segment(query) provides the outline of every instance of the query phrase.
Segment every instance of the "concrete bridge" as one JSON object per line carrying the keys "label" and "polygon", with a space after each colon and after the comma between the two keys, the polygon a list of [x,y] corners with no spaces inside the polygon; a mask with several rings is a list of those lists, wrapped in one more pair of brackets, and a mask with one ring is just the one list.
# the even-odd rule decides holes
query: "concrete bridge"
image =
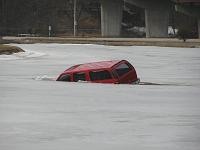
{"label": "concrete bridge", "polygon": [[[146,37],[167,37],[168,35],[168,27],[170,8],[173,4],[175,4],[180,7],[183,6],[188,3],[192,3],[200,9],[200,0],[124,0],[125,2],[133,4],[137,6],[145,9],[145,15],[146,33]],[[101,0],[101,22],[102,36],[107,37],[120,36],[121,24],[122,18],[122,14],[123,0]],[[190,13],[191,16],[197,17],[198,21],[199,38],[200,36],[200,11],[196,11],[198,12]],[[194,8],[190,6],[188,7],[190,12]],[[184,13],[188,14],[186,9],[186,11],[182,11],[180,12]],[[178,9],[176,10],[180,10],[182,9]]]}
{"label": "concrete bridge", "polygon": [[[197,18],[198,20],[199,38],[200,36],[200,0],[97,0],[95,1],[100,1],[101,5],[101,33],[103,37],[116,37],[120,36],[122,18],[123,6],[124,2],[133,4],[139,7],[144,8],[145,12],[146,35],[146,37],[168,37],[168,26],[170,9],[172,5],[176,5],[176,10],[183,13]],[[1,5],[2,5],[0,9],[0,19],[3,15],[3,9],[3,4],[5,0],[1,0]],[[0,23],[5,21],[3,18],[0,22]],[[84,1],[88,1],[90,0],[86,0]]]}

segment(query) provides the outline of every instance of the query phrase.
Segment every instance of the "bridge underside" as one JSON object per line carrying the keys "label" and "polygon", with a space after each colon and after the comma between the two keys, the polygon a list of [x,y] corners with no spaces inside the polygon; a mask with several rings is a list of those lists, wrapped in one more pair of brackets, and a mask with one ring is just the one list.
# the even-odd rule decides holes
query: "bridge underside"
{"label": "bridge underside", "polygon": [[[168,26],[170,6],[170,2],[167,0],[162,1],[158,0],[153,0],[149,1],[143,0],[126,0],[126,2],[128,2],[145,9],[145,15],[146,33],[146,37],[168,37]],[[122,9],[123,1],[121,0],[101,0],[101,14],[102,14],[101,18],[102,36],[111,37],[121,36],[120,35],[122,17]]]}
{"label": "bridge underside", "polygon": [[[150,38],[163,37],[168,37],[169,13],[170,15],[170,6],[172,3],[171,0],[126,0],[124,1],[133,4],[137,6],[145,9],[145,17],[146,33],[146,37]],[[107,37],[113,37],[120,36],[121,25],[122,17],[122,11],[123,0],[101,0],[101,22],[102,36]],[[194,2],[198,1],[199,3],[199,0],[179,0],[178,2],[182,4],[190,1]],[[198,22],[199,38],[200,36],[200,17],[196,17],[198,18]],[[198,15],[200,15],[200,11],[198,11]],[[172,0],[172,1],[176,1],[177,2],[177,0]],[[194,17],[196,16],[192,15],[190,15]]]}

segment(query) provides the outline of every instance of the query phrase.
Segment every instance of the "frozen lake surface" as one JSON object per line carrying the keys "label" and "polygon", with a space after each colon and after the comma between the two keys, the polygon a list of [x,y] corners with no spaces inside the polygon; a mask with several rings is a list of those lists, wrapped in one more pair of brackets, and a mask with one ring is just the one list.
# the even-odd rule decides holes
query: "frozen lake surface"
{"label": "frozen lake surface", "polygon": [[[5,55],[0,55],[0,150],[199,150],[200,144],[200,48],[172,48],[150,47],[120,47],[96,45],[47,44],[22,44],[18,46],[27,51],[24,53],[20,53],[9,56]],[[141,80],[145,82],[150,82],[170,85],[118,85],[85,83],[70,83],[51,81],[51,79],[55,78],[65,69],[75,64],[95,61],[108,60],[114,59],[125,59],[129,61],[134,65]]]}

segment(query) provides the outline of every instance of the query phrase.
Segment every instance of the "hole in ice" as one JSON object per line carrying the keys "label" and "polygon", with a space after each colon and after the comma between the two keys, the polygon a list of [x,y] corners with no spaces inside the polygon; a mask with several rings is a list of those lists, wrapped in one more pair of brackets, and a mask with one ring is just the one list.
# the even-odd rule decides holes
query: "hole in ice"
{"label": "hole in ice", "polygon": [[[162,83],[148,82],[142,82],[140,81],[139,83],[129,84],[130,85],[147,85],[162,86],[193,86],[189,84],[177,83]],[[47,75],[43,75],[41,76],[37,76],[31,79],[38,81],[56,81],[56,79],[57,78],[53,77]],[[84,81],[77,81],[77,83],[90,83],[92,82]],[[98,82],[97,84],[99,84]]]}
{"label": "hole in ice", "polygon": [[174,83],[159,83],[145,82],[141,82],[137,85],[152,85],[165,86],[192,86],[188,84]]}

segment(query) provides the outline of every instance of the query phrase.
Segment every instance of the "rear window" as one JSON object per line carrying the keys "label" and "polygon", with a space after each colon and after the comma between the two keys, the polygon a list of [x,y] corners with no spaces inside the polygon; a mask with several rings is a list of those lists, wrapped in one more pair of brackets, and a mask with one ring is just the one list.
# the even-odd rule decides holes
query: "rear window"
{"label": "rear window", "polygon": [[59,81],[64,81],[68,82],[71,81],[71,76],[68,74],[64,74],[60,76],[58,80]]}
{"label": "rear window", "polygon": [[120,76],[121,76],[125,74],[131,70],[131,69],[127,64],[123,63],[124,64],[120,64],[117,68],[116,66],[116,71],[119,77]]}
{"label": "rear window", "polygon": [[106,70],[101,70],[103,71],[93,71],[89,72],[90,77],[91,81],[100,80],[105,80],[112,79],[110,72]]}
{"label": "rear window", "polygon": [[73,78],[75,82],[80,81],[86,81],[86,76],[84,72],[80,72],[82,73],[74,73]]}

